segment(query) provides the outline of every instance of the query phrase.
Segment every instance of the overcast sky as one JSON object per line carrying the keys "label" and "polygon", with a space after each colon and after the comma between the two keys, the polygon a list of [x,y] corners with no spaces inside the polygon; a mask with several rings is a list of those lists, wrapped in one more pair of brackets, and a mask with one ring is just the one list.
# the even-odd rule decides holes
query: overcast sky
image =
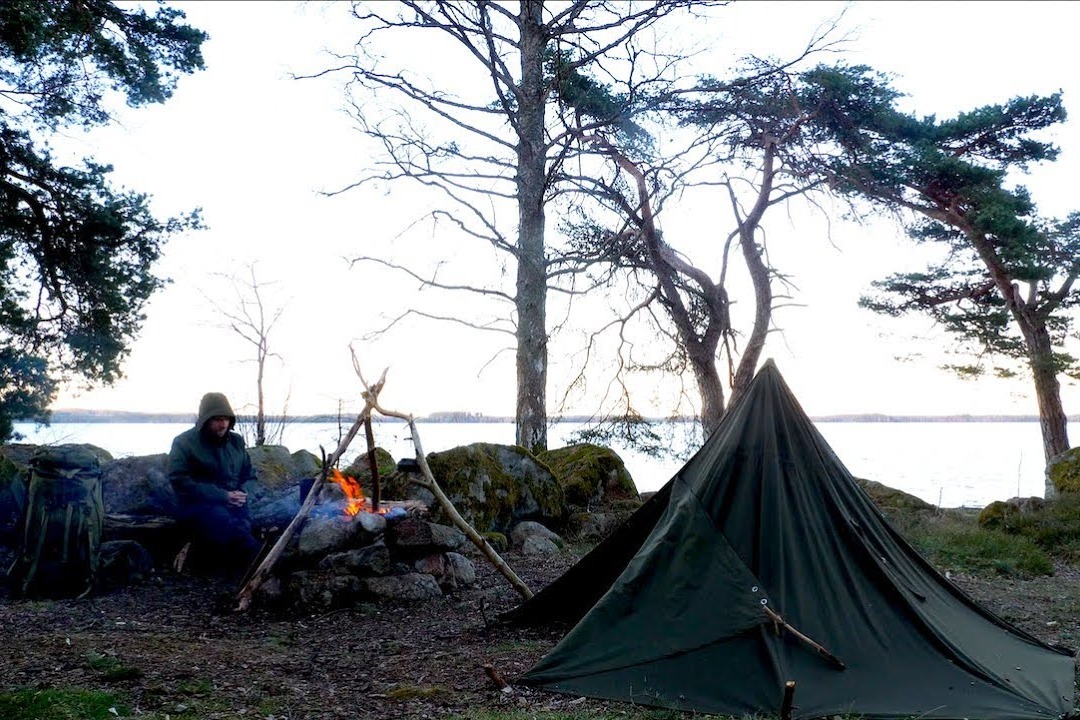
{"label": "overcast sky", "polygon": [[[512,416],[515,403],[513,352],[497,353],[509,342],[455,329],[421,330],[366,344],[359,340],[408,303],[416,288],[400,280],[376,283],[369,273],[350,269],[344,258],[392,246],[423,209],[404,185],[389,194],[365,192],[326,198],[318,191],[343,186],[362,171],[368,152],[347,117],[339,81],[293,80],[290,73],[309,73],[330,65],[325,48],[347,50],[354,37],[343,4],[275,2],[178,2],[192,24],[211,34],[204,48],[208,70],[183,79],[174,98],[162,106],[123,113],[121,125],[67,138],[72,148],[114,164],[116,182],[152,194],[156,210],[170,214],[201,206],[208,229],[173,239],[158,270],[173,282],[151,301],[144,329],[126,366],[126,378],[110,389],[66,389],[53,407],[192,413],[204,391],[221,390],[246,412],[255,398],[253,349],[221,325],[212,305],[235,306],[232,287],[222,276],[241,276],[253,262],[268,306],[285,310],[269,338],[280,359],[268,364],[269,410],[300,414],[359,408],[361,387],[350,361],[349,344],[355,343],[364,372],[372,380],[388,367],[384,404],[417,415],[454,408]],[[1075,192],[1080,164],[1080,89],[1075,35],[1080,5],[1069,2],[737,2],[720,15],[715,42],[736,52],[789,56],[819,24],[848,7],[842,27],[854,33],[842,59],[894,74],[908,110],[945,117],[984,104],[1062,90],[1073,119],[1053,133],[1062,157],[1024,180],[1044,213],[1063,214],[1080,206]],[[935,359],[901,362],[896,356],[914,351],[932,355],[942,344],[911,337],[934,335],[923,321],[900,323],[856,309],[856,301],[873,280],[912,263],[913,249],[894,226],[883,222],[861,227],[833,218],[830,243],[822,223],[791,223],[779,217],[766,220],[775,245],[785,233],[805,240],[791,244],[784,259],[799,288],[799,308],[787,308],[777,319],[786,332],[771,339],[768,351],[809,414],[867,412],[905,414],[1037,412],[1028,380],[961,382],[937,368]],[[708,225],[710,213],[681,212],[667,235]],[[1074,383],[1063,388],[1067,413],[1080,413],[1080,392]],[[406,49],[418,65],[433,60],[419,47]]]}

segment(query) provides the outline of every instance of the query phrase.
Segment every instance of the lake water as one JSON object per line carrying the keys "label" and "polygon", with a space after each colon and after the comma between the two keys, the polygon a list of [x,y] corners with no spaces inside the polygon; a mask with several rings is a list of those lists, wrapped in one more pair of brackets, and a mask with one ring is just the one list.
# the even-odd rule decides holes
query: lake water
{"label": "lake water", "polygon": [[[1044,466],[1040,430],[1037,422],[820,422],[815,425],[851,473],[905,491],[941,507],[981,507],[993,501],[1018,496],[1043,496]],[[71,442],[88,443],[104,448],[116,458],[167,452],[173,437],[191,426],[186,423],[57,423],[41,429],[31,424],[16,424],[16,430],[26,436],[24,441],[38,444]],[[416,422],[425,454],[475,442],[514,443],[513,423],[426,423]],[[640,491],[657,490],[681,467],[686,458],[656,459],[616,446]],[[286,426],[281,443],[293,451],[307,449],[319,456],[321,447],[329,454],[335,450],[344,429],[333,423],[295,423]],[[398,459],[415,455],[406,424],[392,421],[374,423],[375,442]],[[555,423],[549,430],[549,447],[561,447],[578,426],[571,423]],[[345,464],[366,449],[362,431],[344,454]],[[675,447],[685,447],[684,430],[674,428]]]}

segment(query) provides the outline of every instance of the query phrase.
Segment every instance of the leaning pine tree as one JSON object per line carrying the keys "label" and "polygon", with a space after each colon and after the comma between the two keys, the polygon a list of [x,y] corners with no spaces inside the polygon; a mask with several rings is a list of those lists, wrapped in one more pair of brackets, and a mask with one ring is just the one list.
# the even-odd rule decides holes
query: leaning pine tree
{"label": "leaning pine tree", "polygon": [[[1009,171],[1026,170],[1031,163],[1056,158],[1057,149],[1034,135],[1066,119],[1061,96],[1017,98],[1003,105],[988,105],[941,122],[933,117],[919,119],[896,110],[894,102],[900,96],[883,78],[864,67],[818,68],[804,76],[806,97],[823,108],[812,131],[839,149],[829,168],[834,189],[866,199],[889,211],[913,211],[919,219],[908,230],[913,240],[938,246],[941,259],[920,272],[895,274],[875,284],[878,294],[861,299],[862,306],[895,317],[909,312],[929,315],[981,363],[951,366],[964,376],[984,373],[990,360],[997,375],[1015,375],[1017,362],[1027,367],[1034,384],[1046,461],[1068,450],[1067,421],[1060,393],[1059,376],[1080,377],[1080,362],[1064,349],[1072,331],[1072,313],[1080,302],[1076,281],[1080,271],[1080,212],[1061,220],[1041,217],[1026,188],[1009,185]],[[1047,480],[1046,497],[1056,493]]]}

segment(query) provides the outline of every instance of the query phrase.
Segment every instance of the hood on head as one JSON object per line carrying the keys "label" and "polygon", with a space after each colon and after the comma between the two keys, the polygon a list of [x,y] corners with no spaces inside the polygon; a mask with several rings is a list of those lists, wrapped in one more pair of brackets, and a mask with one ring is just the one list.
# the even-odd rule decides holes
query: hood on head
{"label": "hood on head", "polygon": [[207,421],[214,417],[221,416],[230,418],[229,430],[233,429],[236,423],[236,417],[226,396],[222,393],[215,392],[205,393],[200,402],[199,408],[198,419],[196,425],[200,429],[204,427]]}

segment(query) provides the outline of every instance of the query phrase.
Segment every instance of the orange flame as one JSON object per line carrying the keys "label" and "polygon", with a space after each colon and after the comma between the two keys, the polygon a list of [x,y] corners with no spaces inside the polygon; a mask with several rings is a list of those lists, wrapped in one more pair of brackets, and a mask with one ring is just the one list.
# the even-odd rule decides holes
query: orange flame
{"label": "orange flame", "polygon": [[347,515],[354,516],[358,514],[363,508],[365,500],[362,489],[358,481],[352,477],[343,476],[336,468],[331,468],[331,480],[339,485],[345,494],[347,504],[344,510]]}

